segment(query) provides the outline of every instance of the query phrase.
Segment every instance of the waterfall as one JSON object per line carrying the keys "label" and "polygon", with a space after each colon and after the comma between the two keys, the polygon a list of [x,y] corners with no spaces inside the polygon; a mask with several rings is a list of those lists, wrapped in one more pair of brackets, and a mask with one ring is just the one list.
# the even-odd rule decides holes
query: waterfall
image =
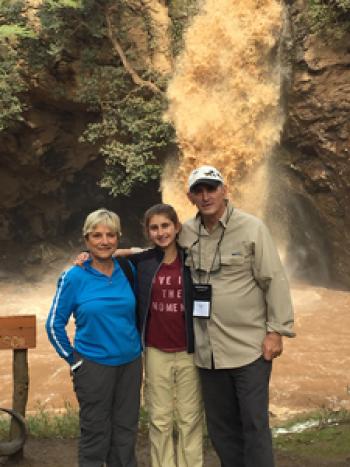
{"label": "waterfall", "polygon": [[266,172],[266,161],[279,140],[284,118],[280,99],[281,89],[281,70],[279,58],[279,42],[283,25],[283,8],[280,2],[273,0],[206,0],[185,34],[185,46],[176,63],[174,76],[168,88],[169,108],[167,116],[175,126],[181,154],[178,161],[172,156],[164,169],[162,184],[163,200],[175,206],[179,212],[180,218],[185,219],[192,213],[185,194],[188,174],[194,167],[204,164],[214,165],[224,174],[231,197],[235,204],[259,215],[263,212],[267,181]]}

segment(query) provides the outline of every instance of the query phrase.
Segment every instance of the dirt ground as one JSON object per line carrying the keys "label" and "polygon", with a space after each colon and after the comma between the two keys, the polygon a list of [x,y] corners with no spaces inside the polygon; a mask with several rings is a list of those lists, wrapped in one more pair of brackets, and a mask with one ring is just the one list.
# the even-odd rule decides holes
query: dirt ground
{"label": "dirt ground", "polygon": [[[7,467],[77,467],[77,440],[56,440],[30,439],[27,443],[25,448],[24,457],[22,461],[7,462],[3,464],[0,461],[0,465]],[[349,467],[349,458],[342,461],[322,461],[322,459],[307,460],[296,457],[286,456],[284,453],[276,452],[276,467]],[[150,467],[149,459],[147,439],[144,435],[139,437],[137,452],[138,462],[138,467]],[[211,447],[207,445],[205,448],[205,454],[204,467],[220,467],[219,460]]]}

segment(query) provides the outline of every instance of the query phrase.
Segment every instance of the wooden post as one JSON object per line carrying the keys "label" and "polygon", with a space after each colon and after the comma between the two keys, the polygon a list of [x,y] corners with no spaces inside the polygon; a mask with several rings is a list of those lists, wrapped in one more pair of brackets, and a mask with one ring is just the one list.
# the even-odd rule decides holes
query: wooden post
{"label": "wooden post", "polygon": [[[24,417],[25,417],[26,406],[28,398],[29,377],[28,374],[28,348],[34,348],[36,345],[36,317],[33,315],[21,315],[19,316],[12,316],[0,317],[0,349],[13,349],[13,409]],[[20,428],[15,420],[12,417],[10,431],[10,439],[12,440],[19,436],[20,432]],[[11,456],[11,460],[17,461],[23,458],[23,448],[15,454]]]}
{"label": "wooden post", "polygon": [[[28,397],[29,380],[28,365],[28,349],[14,349],[13,354],[13,389],[12,408],[24,417],[25,417],[26,408]],[[21,433],[20,427],[14,418],[11,419],[10,436],[10,440],[16,439]],[[23,457],[23,449],[22,449],[11,456],[11,460],[20,461]]]}

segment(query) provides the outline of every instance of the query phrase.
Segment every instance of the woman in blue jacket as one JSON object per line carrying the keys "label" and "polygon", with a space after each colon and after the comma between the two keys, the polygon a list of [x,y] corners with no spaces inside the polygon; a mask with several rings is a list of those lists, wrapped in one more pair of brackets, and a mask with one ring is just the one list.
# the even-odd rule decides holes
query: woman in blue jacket
{"label": "woman in blue jacket", "polygon": [[[70,366],[74,386],[80,409],[79,467],[101,467],[104,463],[112,467],[136,467],[135,448],[139,411],[141,376],[141,341],[136,325],[136,301],[131,285],[116,259],[112,256],[117,246],[120,233],[120,221],[116,214],[103,208],[88,215],[83,228],[83,235],[91,257],[84,264],[84,268],[75,266],[61,275],[46,325],[48,336],[59,355],[65,359]],[[75,317],[75,330],[74,345],[70,342],[65,329],[71,315]]]}

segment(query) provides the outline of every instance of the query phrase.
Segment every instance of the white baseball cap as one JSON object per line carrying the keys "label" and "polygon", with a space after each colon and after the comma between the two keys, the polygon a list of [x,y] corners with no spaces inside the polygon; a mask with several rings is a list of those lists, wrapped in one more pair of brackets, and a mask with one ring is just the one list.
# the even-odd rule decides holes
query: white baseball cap
{"label": "white baseball cap", "polygon": [[200,167],[193,170],[190,175],[188,181],[188,187],[190,191],[197,185],[202,183],[208,185],[213,186],[217,186],[220,184],[224,184],[224,180],[222,175],[214,166],[204,165]]}

